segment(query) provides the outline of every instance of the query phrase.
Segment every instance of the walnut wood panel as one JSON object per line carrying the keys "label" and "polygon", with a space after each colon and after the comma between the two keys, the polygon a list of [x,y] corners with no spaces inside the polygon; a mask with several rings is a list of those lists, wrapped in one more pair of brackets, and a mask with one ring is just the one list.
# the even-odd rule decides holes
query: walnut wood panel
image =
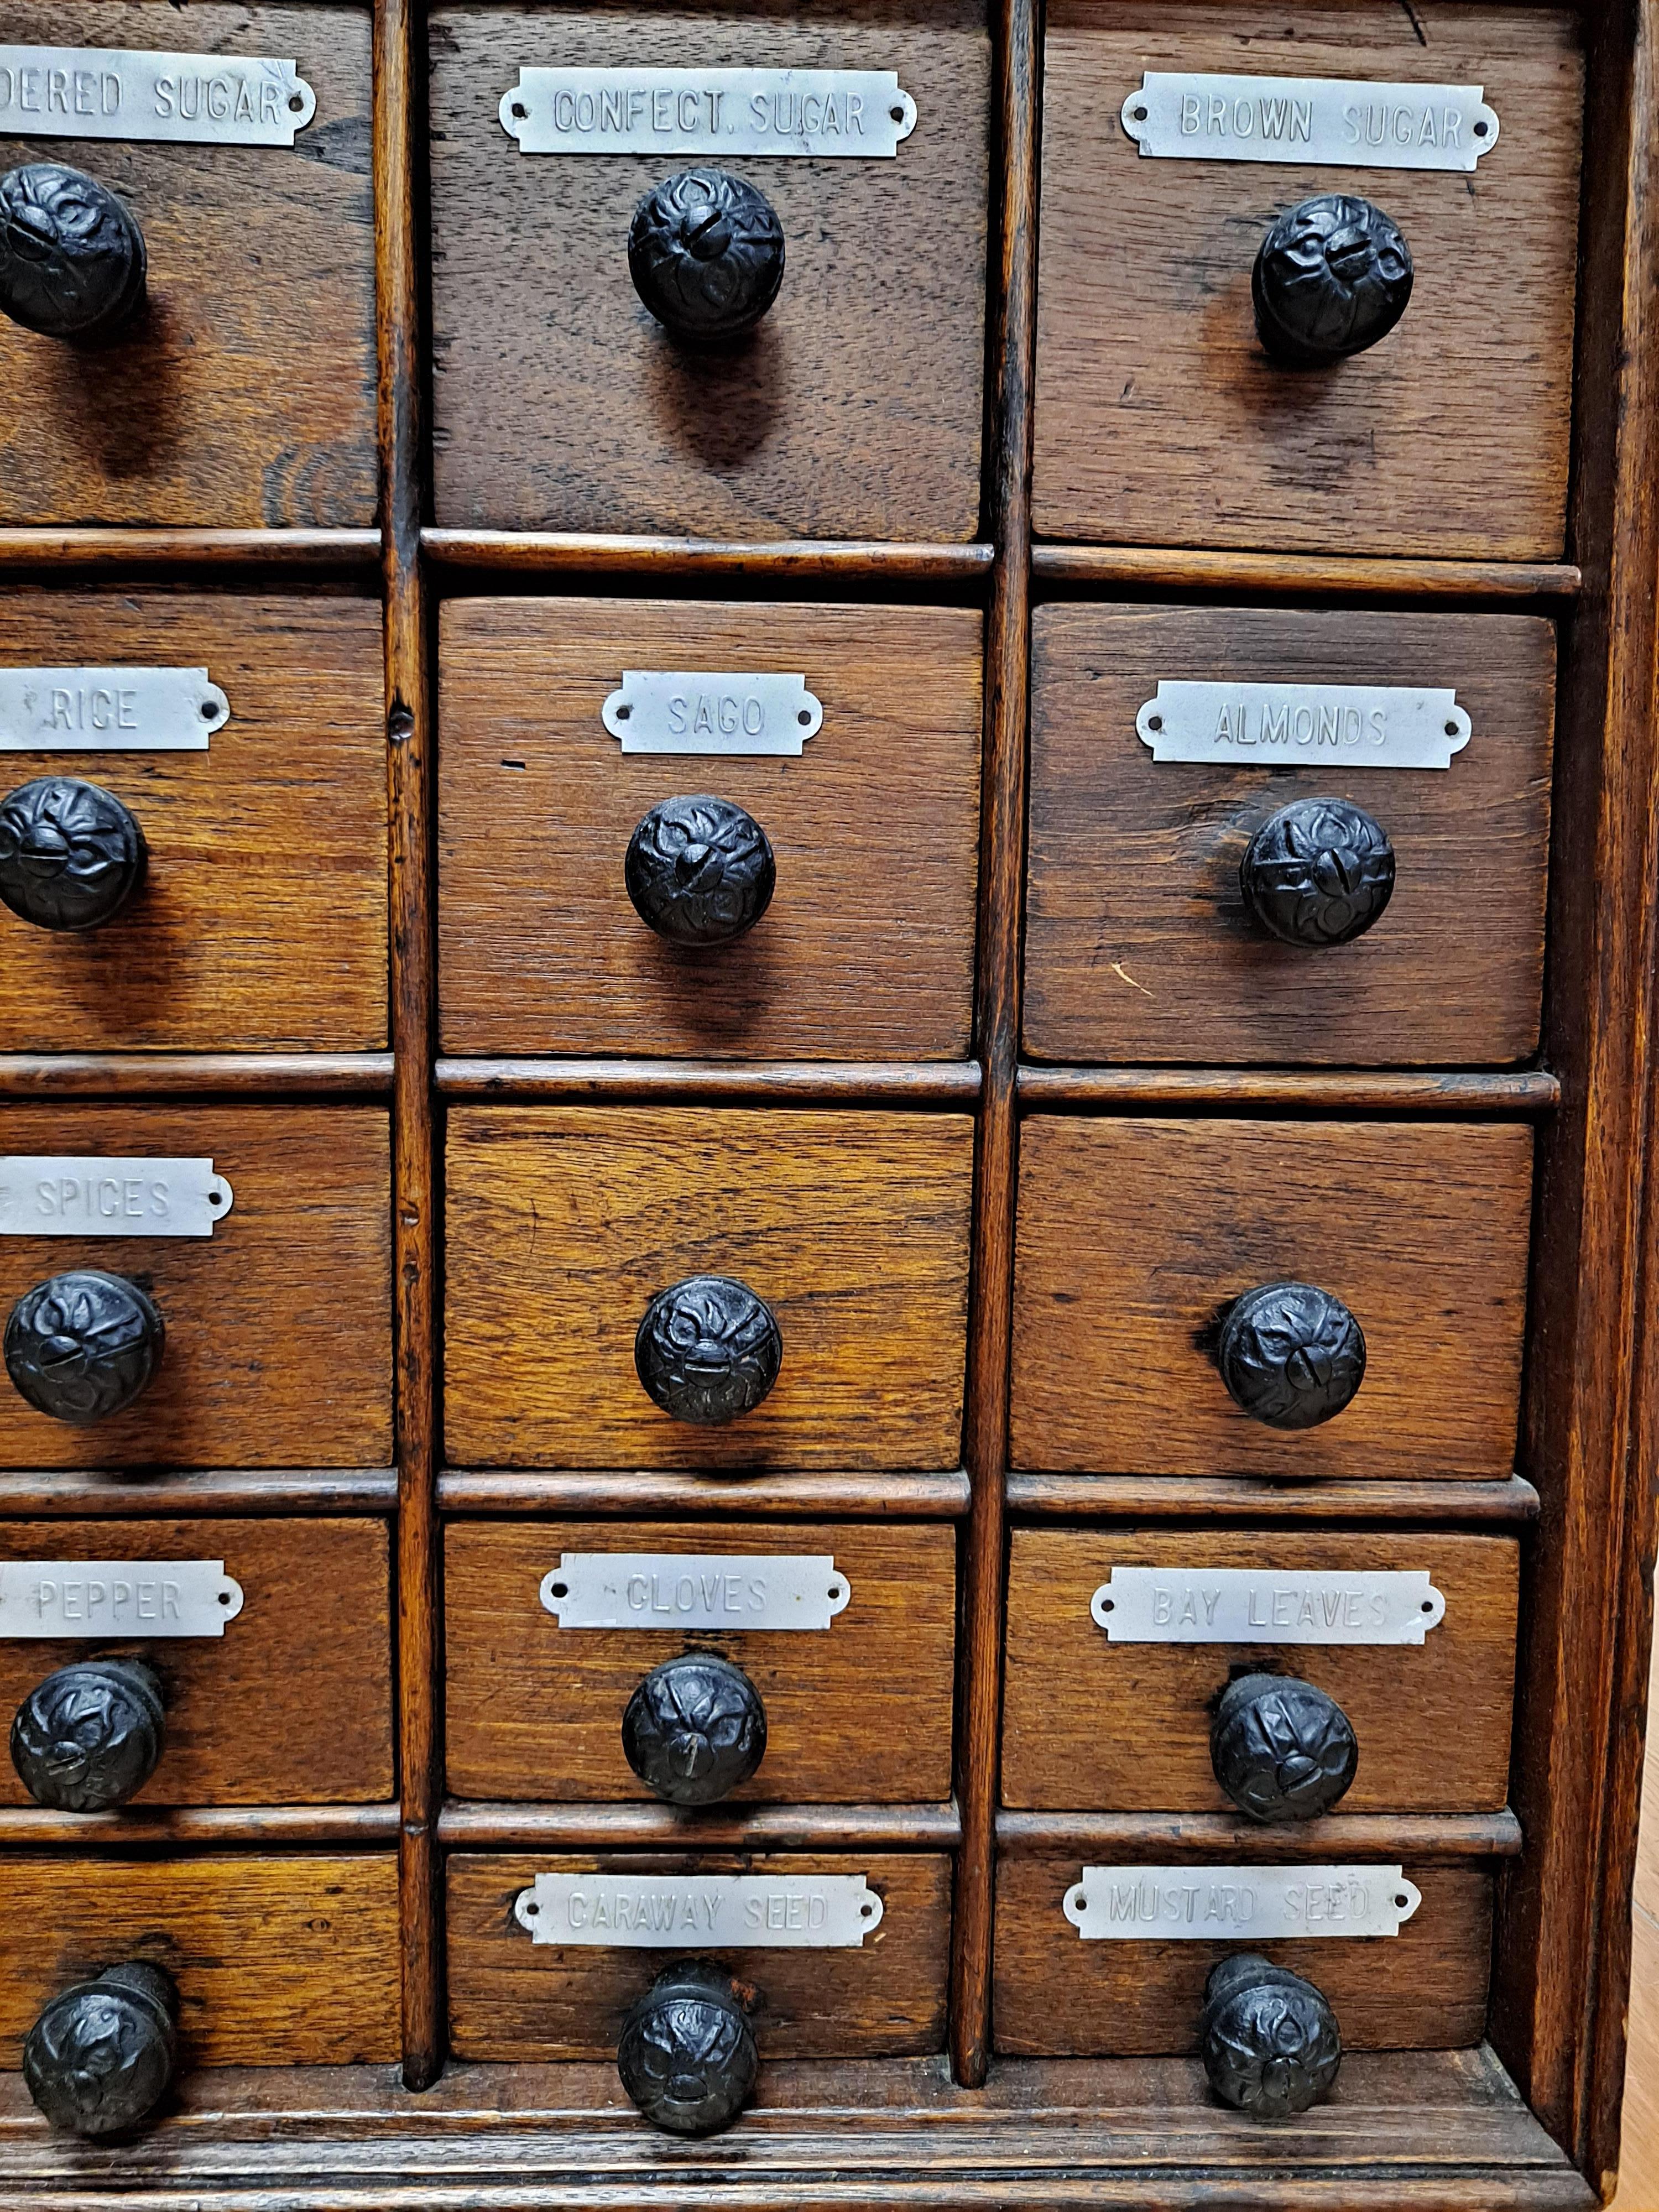
{"label": "walnut wood panel", "polygon": [[234,1190],[234,1207],[207,1238],[0,1237],[0,1313],[45,1278],[80,1267],[129,1275],[155,1297],[167,1327],[166,1349],[151,1385],[130,1408],[89,1428],[70,1428],[35,1412],[9,1386],[0,1391],[0,1466],[32,1468],[142,1466],[322,1468],[384,1464],[391,1454],[388,1125],[383,1111],[348,1108],[9,1106],[0,1113],[0,1153],[210,1158]]}
{"label": "walnut wood panel", "polygon": [[860,1946],[841,1949],[701,1949],[756,1990],[755,2032],[763,2057],[905,2056],[938,2051],[943,2045],[950,1912],[949,1858],[943,1855],[667,1856],[613,1853],[565,1857],[453,1855],[447,1862],[448,1983],[452,2047],[458,2057],[516,2061],[612,2058],[623,2014],[675,1954],[653,1949],[536,1946],[514,1917],[514,1899],[538,1872],[862,1874],[884,1905],[881,1923]]}
{"label": "walnut wood panel", "polygon": [[[430,21],[434,519],[441,525],[757,538],[972,539],[979,516],[988,219],[989,49],[983,0],[682,0],[672,7],[561,9],[556,23],[527,9],[437,6]],[[628,228],[639,198],[687,157],[521,155],[499,124],[498,102],[522,65],[562,64],[892,68],[917,102],[919,122],[894,159],[765,160],[735,165],[768,195],[786,233],[787,269],[777,302],[738,349],[699,354],[676,347],[637,299],[626,265]]]}
{"label": "walnut wood panel", "polygon": [[0,908],[0,954],[9,981],[0,1017],[0,1048],[11,1053],[133,1048],[227,1051],[314,1047],[364,1052],[387,1039],[384,740],[380,611],[368,601],[149,596],[143,599],[19,593],[0,602],[7,659],[19,665],[204,666],[231,700],[231,718],[203,752],[39,752],[6,761],[0,773],[5,788],[47,774],[83,777],[112,790],[138,817],[149,852],[142,888],[113,921],[88,933],[45,932]]}
{"label": "walnut wood panel", "polygon": [[[842,1470],[956,1467],[959,1459],[972,1124],[967,1116],[872,1113],[464,1108],[449,1115],[446,1361],[448,1456],[461,1462],[608,1468],[832,1467]],[[652,1297],[678,1280],[704,1272],[735,1275],[773,1306],[784,1340],[781,1373],[768,1399],[738,1422],[712,1430],[672,1420],[647,1397],[633,1365],[635,1329]]]}
{"label": "walnut wood panel", "polygon": [[[621,1718],[634,1688],[652,1668],[686,1650],[721,1651],[741,1666],[761,1695],[767,1717],[767,1748],[760,1771],[726,1801],[896,1802],[945,1799],[951,1792],[956,1535],[949,1526],[616,1522],[448,1525],[445,1544],[447,1786],[457,1797],[574,1800],[652,1799],[622,1755]],[[685,1633],[664,1623],[605,1632],[562,1627],[539,1602],[539,1583],[563,1551],[830,1555],[852,1587],[850,1603],[823,1631]]]}
{"label": "walnut wood panel", "polygon": [[[1399,1530],[1332,1535],[1277,1530],[1242,1532],[1015,1529],[1011,1544],[1001,1795],[1009,1807],[1231,1813],[1210,1765],[1209,1735],[1215,1705],[1231,1676],[1259,1668],[1307,1679],[1334,1698],[1352,1722],[1359,1746],[1358,1773],[1340,1805],[1340,1814],[1497,1811],[1506,1803],[1519,1551],[1514,1539]],[[1090,1601],[1115,1566],[1255,1569],[1269,1593],[1276,1573],[1425,1569],[1447,1601],[1444,1618],[1419,1646],[1112,1643],[1090,1617]],[[1293,1832],[1316,1836],[1319,1822]]]}
{"label": "walnut wood panel", "polygon": [[[1012,1389],[1013,1464],[1021,1468],[1193,1475],[1235,1472],[1376,1477],[1508,1476],[1515,1451],[1530,1198],[1531,1130],[1516,1125],[1065,1120],[1042,1116],[1023,1131]],[[1366,1375],[1352,1402],[1333,1419],[1300,1434],[1273,1430],[1244,1416],[1223,1387],[1210,1348],[1226,1307],[1256,1284],[1309,1280],[1345,1301],[1366,1334]]]}
{"label": "walnut wood panel", "polygon": [[[1549,559],[1563,552],[1569,440],[1583,78],[1575,19],[1542,8],[1304,4],[1274,15],[1268,45],[1258,9],[1060,1],[1048,15],[1033,506],[1040,535],[1163,545]],[[1142,158],[1118,112],[1146,69],[1479,84],[1501,118],[1501,137],[1472,174]],[[1329,369],[1293,370],[1272,365],[1255,338],[1249,283],[1256,247],[1276,216],[1310,194],[1336,191],[1368,196],[1400,224],[1413,257],[1416,283],[1405,318],[1382,343]]]}
{"label": "walnut wood panel", "polygon": [[[161,1678],[166,1706],[165,1749],[155,1773],[131,1801],[135,1807],[362,1802],[390,1797],[393,1790],[388,1532],[378,1520],[0,1522],[0,1559],[220,1559],[245,1592],[244,1606],[220,1638],[164,1638],[149,1641],[0,1640],[0,1716],[9,1715],[51,1671],[94,1653],[128,1652],[143,1656]],[[23,1806],[33,1802],[9,1764],[0,1772],[0,1803]]]}
{"label": "walnut wood panel", "polygon": [[292,58],[317,94],[317,114],[290,149],[0,137],[0,167],[50,160],[87,170],[125,199],[145,234],[149,298],[137,321],[109,346],[91,351],[38,336],[0,319],[0,386],[29,398],[0,424],[0,522],[62,526],[100,523],[232,527],[368,526],[375,521],[374,205],[370,181],[369,9],[283,0],[199,1],[183,12],[158,0],[77,0],[72,27],[54,0],[12,0],[5,16],[7,39],[21,43],[83,45]]}
{"label": "walnut wood panel", "polygon": [[393,1854],[263,1856],[246,1854],[168,1860],[86,1859],[15,1855],[0,1861],[0,2066],[18,2067],[22,2039],[45,2002],[59,1990],[120,1960],[143,1960],[167,1970],[179,1988],[180,2071],[200,2066],[322,2065],[389,2062],[398,2054],[397,1875]]}
{"label": "walnut wood panel", "polygon": [[[970,1038],[978,830],[981,617],[971,609],[471,600],[448,603],[441,616],[441,956],[443,1050],[457,1053],[636,1054],[902,1060],[963,1055]],[[663,943],[636,915],[624,887],[623,860],[635,823],[663,799],[705,790],[744,807],[761,823],[777,856],[778,887],[762,921],[737,942],[690,954]],[[799,671],[823,706],[824,725],[798,758],[684,758],[623,754],[599,714],[626,668]]]}
{"label": "walnut wood panel", "polygon": [[[1081,1872],[1079,1860],[1004,1858],[998,1868],[995,1956],[996,2033],[999,2050],[1030,2057],[1189,2053],[1196,2050],[1205,1981],[1211,1969],[1231,1951],[1255,1951],[1315,1982],[1337,2014],[1345,2050],[1455,2048],[1480,2042],[1484,2028],[1492,1929],[1492,1878],[1485,1869],[1427,1863],[1408,1864],[1404,1872],[1421,1893],[1421,1905],[1395,1937],[1261,1942],[1241,1933],[1221,1942],[1083,1940],[1062,1913],[1062,1899]],[[1201,1884],[1205,1869],[1194,1866],[1180,1877],[1184,1885]]]}
{"label": "walnut wood panel", "polygon": [[[1516,1061],[1535,1053],[1540,1028],[1554,667],[1553,627],[1526,617],[1068,605],[1042,607],[1035,618],[1024,1030],[1026,1050],[1054,1060],[1455,1063]],[[1155,763],[1134,720],[1162,678],[1454,687],[1474,732],[1445,773],[1370,769],[1347,753],[1270,767]],[[1251,834],[1280,806],[1315,794],[1344,797],[1374,816],[1392,842],[1399,872],[1382,919],[1351,945],[1313,950],[1284,945],[1250,921],[1241,895],[1238,870]]]}

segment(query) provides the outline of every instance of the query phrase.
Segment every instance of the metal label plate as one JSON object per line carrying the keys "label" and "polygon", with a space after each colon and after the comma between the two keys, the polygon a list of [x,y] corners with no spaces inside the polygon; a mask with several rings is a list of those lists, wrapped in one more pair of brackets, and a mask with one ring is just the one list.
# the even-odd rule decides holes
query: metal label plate
{"label": "metal label plate", "polygon": [[1446,769],[1473,734],[1470,716],[1455,703],[1455,690],[1391,685],[1316,684],[1159,679],[1156,695],[1137,711],[1136,731],[1158,763],[1343,765],[1367,769]]}
{"label": "metal label plate", "polygon": [[316,113],[316,93],[298,74],[295,60],[169,52],[0,45],[0,135],[149,142],[289,146]]}
{"label": "metal label plate", "polygon": [[1145,157],[1469,173],[1498,141],[1500,120],[1480,86],[1146,71],[1140,89],[1127,95],[1121,112],[1122,125]]}
{"label": "metal label plate", "polygon": [[112,1561],[46,1560],[0,1562],[0,1639],[220,1637],[244,1607],[244,1590],[217,1560]]}
{"label": "metal label plate", "polygon": [[861,1947],[866,1936],[880,1924],[884,1907],[861,1875],[698,1875],[540,1873],[515,1901],[515,1917],[537,1944],[659,1948],[834,1948]]}
{"label": "metal label plate", "polygon": [[58,1237],[206,1237],[234,1203],[232,1186],[214,1170],[211,1158],[195,1159],[69,1156],[0,1156],[0,1235]]}
{"label": "metal label plate", "polygon": [[0,751],[70,750],[207,750],[210,735],[228,720],[228,695],[210,681],[206,668],[131,667],[0,668]]}
{"label": "metal label plate", "polygon": [[498,110],[501,125],[523,153],[687,155],[891,159],[916,125],[917,107],[892,70],[742,68],[522,67],[517,86],[502,95]]}
{"label": "metal label plate", "polygon": [[800,673],[624,671],[621,688],[607,696],[601,710],[604,726],[620,741],[623,752],[669,755],[798,756],[822,726],[823,709]]}
{"label": "metal label plate", "polygon": [[1240,1944],[1289,1939],[1392,1937],[1419,1908],[1421,1893],[1396,1865],[1088,1866],[1062,1899],[1065,1915],[1085,1940],[1142,1942],[1182,1940]]}
{"label": "metal label plate", "polygon": [[566,1553],[540,1583],[540,1603],[566,1629],[655,1629],[674,1631],[824,1631],[851,1600],[850,1583],[836,1571],[832,1555]]}
{"label": "metal label plate", "polygon": [[1444,1617],[1445,1596],[1431,1584],[1428,1571],[1282,1571],[1251,1569],[1161,1568],[1114,1566],[1110,1577],[1094,1592],[1090,1612],[1109,1641],[1124,1643],[1343,1645],[1419,1645]]}

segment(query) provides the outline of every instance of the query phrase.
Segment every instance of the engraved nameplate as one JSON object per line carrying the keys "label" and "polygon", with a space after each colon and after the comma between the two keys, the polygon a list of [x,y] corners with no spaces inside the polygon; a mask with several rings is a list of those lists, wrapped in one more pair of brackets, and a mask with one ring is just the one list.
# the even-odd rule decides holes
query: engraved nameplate
{"label": "engraved nameplate", "polygon": [[1145,156],[1359,167],[1468,172],[1498,141],[1500,120],[1478,86],[1146,71],[1140,89],[1129,94],[1121,109],[1123,128]]}
{"label": "engraved nameplate", "polygon": [[170,1560],[161,1561],[8,1560],[0,1564],[0,1639],[221,1637],[244,1605],[244,1591],[219,1560]]}
{"label": "engraved nameplate", "polygon": [[849,1602],[852,1590],[830,1555],[565,1553],[540,1583],[540,1601],[564,1629],[650,1628],[684,1631],[823,1631]]}
{"label": "engraved nameplate", "polygon": [[517,87],[503,94],[498,109],[502,127],[525,153],[683,155],[892,158],[916,125],[916,104],[890,70],[740,68],[522,67]]}
{"label": "engraved nameplate", "polygon": [[797,756],[822,725],[823,710],[800,674],[624,671],[621,687],[605,700],[601,717],[607,731],[620,740],[623,752],[672,755]]}
{"label": "engraved nameplate", "polygon": [[1444,1617],[1445,1599],[1425,1571],[1286,1571],[1117,1566],[1091,1597],[1091,1615],[1111,1641],[1122,1643],[1346,1645],[1419,1645]]}
{"label": "engraved nameplate", "polygon": [[215,1173],[212,1159],[44,1156],[0,1157],[0,1236],[120,1237],[207,1237],[231,1209],[234,1196],[228,1180]]}
{"label": "engraved nameplate", "polygon": [[1087,1867],[1063,1899],[1063,1912],[1085,1940],[1149,1941],[1187,1940],[1233,1944],[1291,1939],[1394,1936],[1417,1910],[1422,1897],[1398,1866],[1294,1865]]}
{"label": "engraved nameplate", "polygon": [[1446,769],[1472,735],[1472,722],[1450,689],[1330,684],[1310,684],[1159,679],[1156,696],[1140,706],[1136,729],[1158,763],[1343,765],[1369,769]]}
{"label": "engraved nameplate", "polygon": [[205,668],[120,667],[0,668],[0,751],[64,750],[206,750],[210,735],[229,719],[227,694],[210,681]]}
{"label": "engraved nameplate", "polygon": [[699,1946],[724,1948],[858,1948],[882,1920],[884,1906],[862,1875],[697,1875],[540,1873],[515,1901],[515,1916],[537,1944],[684,1949]]}
{"label": "engraved nameplate", "polygon": [[292,60],[137,50],[0,46],[0,136],[287,146],[314,117],[317,97]]}

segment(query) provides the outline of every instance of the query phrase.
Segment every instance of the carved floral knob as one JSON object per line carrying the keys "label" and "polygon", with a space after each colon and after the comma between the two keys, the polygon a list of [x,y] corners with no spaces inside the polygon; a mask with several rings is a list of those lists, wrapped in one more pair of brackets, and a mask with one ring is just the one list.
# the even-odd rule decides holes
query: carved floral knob
{"label": "carved floral knob", "polygon": [[633,216],[628,243],[629,265],[635,289],[648,311],[677,338],[694,343],[717,343],[743,334],[765,313],[777,295],[784,271],[785,240],[780,220],[765,196],[751,185],[714,166],[700,166],[674,175],[645,193]]}
{"label": "carved floral knob", "polygon": [[1395,860],[1389,839],[1373,817],[1340,798],[1311,798],[1293,802],[1275,812],[1252,836],[1240,866],[1240,885],[1245,906],[1258,924],[1286,944],[1314,947],[1346,944],[1372,927],[1389,904],[1395,882]]}
{"label": "carved floral knob", "polygon": [[1346,1792],[1358,1772],[1358,1747],[1352,1725],[1340,1706],[1326,1692],[1299,1679],[1259,1673],[1240,1676],[1229,1684],[1218,1704],[1211,1733],[1211,1755],[1217,1782],[1235,1804],[1251,1819],[1265,1823],[1305,1820],[1328,1811]]}
{"label": "carved floral knob", "polygon": [[720,1656],[687,1652],[657,1667],[634,1689],[621,1723],[623,1753],[632,1771],[659,1797],[678,1806],[696,1806],[716,1802],[754,1774],[762,1762],[768,1741],[764,1703],[742,1668]]}
{"label": "carved floral knob", "polygon": [[763,830],[744,809],[716,796],[672,797],[656,805],[639,823],[629,841],[624,861],[624,879],[629,898],[641,918],[659,937],[678,946],[704,947],[726,943],[742,935],[759,921],[773,897],[776,872],[774,852]]}
{"label": "carved floral knob", "polygon": [[115,336],[137,313],[145,296],[147,255],[140,227],[121,199],[92,177],[64,165],[42,161],[18,167],[0,177],[0,313],[37,334],[89,345]]}
{"label": "carved floral knob", "polygon": [[1265,349],[1284,367],[1325,366],[1376,344],[1397,325],[1410,299],[1414,273],[1410,252],[1398,227],[1372,203],[1356,196],[1333,193],[1308,198],[1278,217],[1261,242],[1253,270],[1252,289],[1258,333]]}
{"label": "carved floral knob", "polygon": [[1233,1303],[1222,1324],[1217,1350],[1218,1364],[1230,1395],[1245,1414],[1278,1430],[1307,1430],[1334,1418],[1347,1406],[1360,1386],[1365,1370],[1365,1342],[1358,1322],[1340,1299],[1314,1285],[1299,1282],[1276,1282],[1252,1289]]}
{"label": "carved floral knob", "polygon": [[163,1354],[165,1331],[161,1313],[143,1288],[124,1277],[87,1269],[57,1274],[26,1292],[13,1307],[4,1333],[5,1366],[15,1387],[31,1407],[51,1418],[77,1426],[89,1425],[130,1407],[149,1384]]}
{"label": "carved floral knob", "polygon": [[619,2039],[617,2063],[624,2090],[647,2119],[660,2129],[688,2136],[708,2136],[731,2125],[752,2093],[758,2066],[757,2051],[744,2000],[730,1976],[710,1961],[687,1958],[670,1966],[627,2012]]}
{"label": "carved floral knob", "polygon": [[128,900],[143,877],[147,858],[146,842],[137,820],[119,799],[100,786],[78,778],[46,776],[15,788],[0,803],[0,900],[23,921],[51,931],[74,932],[92,929],[111,920]]}
{"label": "carved floral knob", "polygon": [[770,1308],[748,1286],[732,1278],[701,1274],[681,1281],[653,1297],[636,1332],[635,1355],[639,1380],[655,1403],[675,1419],[702,1425],[721,1425],[750,1412],[764,1400],[777,1380],[782,1356],[782,1334]]}
{"label": "carved floral knob", "polygon": [[135,2127],[149,2115],[169,2086],[176,2058],[177,1991],[168,1974],[153,1965],[134,1962],[113,1966],[54,1996],[39,2015],[23,2044],[22,2069],[30,2096],[52,2124],[86,2136],[108,2136]]}
{"label": "carved floral knob", "polygon": [[10,1732],[10,1752],[19,1778],[37,1803],[64,1812],[92,1813],[112,1809],[127,1802],[150,1777],[161,1757],[166,1735],[161,1683],[151,1668],[137,1659],[95,1658],[61,1667],[36,1686],[17,1708]]}
{"label": "carved floral knob", "polygon": [[1219,1962],[1208,1977],[1200,2030],[1201,2056],[1211,2087],[1223,2101],[1257,2120],[1278,2120],[1304,2112],[1328,2093],[1340,2067],[1341,2045],[1337,2021],[1325,1997],[1313,1984],[1255,1954],[1236,1954]]}

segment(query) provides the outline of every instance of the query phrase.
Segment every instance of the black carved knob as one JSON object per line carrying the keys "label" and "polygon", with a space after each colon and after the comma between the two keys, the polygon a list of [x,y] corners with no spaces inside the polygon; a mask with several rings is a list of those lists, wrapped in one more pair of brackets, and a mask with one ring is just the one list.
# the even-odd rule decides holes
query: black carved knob
{"label": "black carved knob", "polygon": [[1368,930],[1384,913],[1395,884],[1395,860],[1389,839],[1373,817],[1340,798],[1310,798],[1294,802],[1276,811],[1252,836],[1240,866],[1240,885],[1246,908],[1258,924],[1286,944],[1316,947],[1346,944]]}
{"label": "black carved knob", "polygon": [[52,2124],[86,2136],[109,2136],[137,2126],[152,2112],[169,2086],[176,2058],[177,1991],[169,1976],[157,1966],[135,1962],[110,1966],[96,1977],[62,1991],[47,2003],[29,2031],[23,2047],[22,2069],[30,2096]]}
{"label": "black carved knob", "polygon": [[764,1703],[743,1668],[720,1656],[687,1653],[658,1666],[634,1689],[622,1722],[623,1748],[631,1770],[659,1797],[678,1806],[715,1803],[750,1777],[760,1765],[768,1743]]}
{"label": "black carved knob", "polygon": [[1365,1366],[1365,1344],[1359,1323],[1342,1302],[1318,1287],[1301,1282],[1277,1282],[1253,1289],[1234,1302],[1223,1322],[1217,1347],[1218,1364],[1228,1392],[1244,1413],[1278,1430],[1304,1431],[1332,1419],[1347,1406],[1362,1383]]}
{"label": "black carved knob", "polygon": [[777,1380],[782,1356],[782,1337],[776,1318],[763,1300],[740,1281],[724,1276],[698,1275],[679,1282],[653,1297],[635,1333],[635,1358],[640,1381],[656,1405],[676,1419],[702,1425],[722,1425],[756,1408],[769,1394]]}
{"label": "black carved knob", "polygon": [[1211,1755],[1217,1782],[1235,1804],[1250,1818],[1265,1824],[1305,1820],[1328,1811],[1347,1791],[1357,1772],[1359,1750],[1352,1725],[1337,1703],[1317,1686],[1295,1678],[1256,1673],[1231,1681],[1219,1700],[1211,1733]]}
{"label": "black carved knob", "polygon": [[730,1975],[710,1961],[687,1958],[671,1965],[628,2010],[618,2040],[617,2065],[624,2090],[647,2118],[660,2129],[688,2136],[711,2135],[730,2125],[752,2094],[759,2058],[744,2002]]}
{"label": "black carved knob", "polygon": [[127,1802],[150,1777],[161,1757],[166,1733],[161,1680],[143,1661],[96,1657],[60,1668],[36,1686],[17,1708],[10,1732],[10,1752],[16,1773],[36,1802],[57,1810],[80,1814],[109,1810]]}
{"label": "black carved knob", "polygon": [[1345,194],[1325,194],[1306,199],[1278,217],[1263,240],[1253,270],[1252,289],[1258,333],[1266,350],[1285,367],[1316,367],[1333,362],[1375,345],[1397,325],[1411,296],[1413,272],[1411,254],[1397,226],[1369,200]]}
{"label": "black carved knob", "polygon": [[147,255],[140,227],[121,199],[88,174],[58,163],[43,162],[20,167],[0,177],[0,311],[21,325],[43,336],[89,345],[112,337],[135,316],[145,296]]}
{"label": "black carved knob", "polygon": [[653,188],[640,200],[632,220],[628,246],[629,270],[636,291],[647,309],[675,337],[695,343],[715,343],[736,337],[756,323],[776,299],[784,270],[785,241],[780,221],[767,198],[751,185],[716,167],[698,167],[682,172]]}
{"label": "black carved knob", "polygon": [[629,899],[643,921],[662,939],[681,947],[704,947],[725,944],[744,934],[763,915],[774,893],[776,870],[773,848],[760,825],[743,808],[713,795],[672,797],[655,806],[640,821],[630,839],[624,860],[624,879]]}
{"label": "black carved knob", "polygon": [[101,787],[78,778],[46,776],[15,788],[0,803],[0,901],[25,921],[51,931],[72,932],[92,929],[111,920],[126,902],[143,876],[147,858],[146,842],[137,820],[120,800]]}
{"label": "black carved knob", "polygon": [[5,1366],[15,1387],[33,1409],[72,1425],[87,1426],[128,1407],[149,1385],[162,1357],[166,1331],[160,1310],[143,1290],[126,1278],[90,1270],[76,1270],[54,1276],[26,1292],[13,1307],[4,1333]]}
{"label": "black carved knob", "polygon": [[1315,1984],[1255,1954],[1237,1954],[1223,1960],[1208,1976],[1200,2033],[1201,2055],[1211,2087],[1223,2101],[1255,2119],[1285,2119],[1307,2110],[1328,2093],[1340,2067],[1341,2045],[1337,2021],[1328,2003]]}

